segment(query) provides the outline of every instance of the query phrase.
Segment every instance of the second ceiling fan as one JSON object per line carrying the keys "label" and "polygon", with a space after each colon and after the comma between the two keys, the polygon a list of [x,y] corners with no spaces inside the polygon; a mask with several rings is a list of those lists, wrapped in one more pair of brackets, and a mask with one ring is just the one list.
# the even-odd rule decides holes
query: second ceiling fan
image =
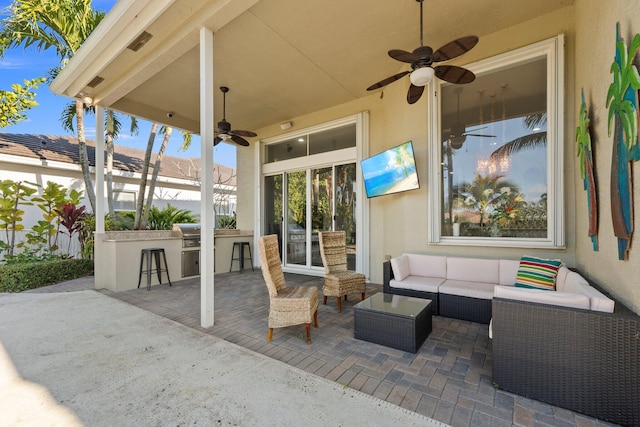
{"label": "second ceiling fan", "polygon": [[412,71],[403,71],[380,81],[368,87],[367,91],[371,91],[386,86],[410,73],[411,84],[407,94],[407,102],[412,105],[419,100],[424,90],[425,85],[435,76],[445,81],[455,84],[464,84],[472,82],[475,78],[474,73],[464,68],[452,65],[440,65],[433,67],[434,63],[450,60],[471,50],[478,42],[478,36],[468,36],[456,39],[446,44],[435,51],[431,47],[423,45],[423,0],[416,0],[420,5],[420,46],[411,52],[398,49],[389,50],[388,55],[395,60],[411,64]]}
{"label": "second ceiling fan", "polygon": [[232,141],[241,146],[250,146],[249,142],[242,137],[255,137],[258,135],[254,132],[243,130],[232,130],[230,123],[226,121],[226,94],[229,90],[229,88],[221,85],[220,89],[223,94],[223,117],[221,121],[217,123],[217,128],[215,129],[214,146],[223,141],[225,142]]}

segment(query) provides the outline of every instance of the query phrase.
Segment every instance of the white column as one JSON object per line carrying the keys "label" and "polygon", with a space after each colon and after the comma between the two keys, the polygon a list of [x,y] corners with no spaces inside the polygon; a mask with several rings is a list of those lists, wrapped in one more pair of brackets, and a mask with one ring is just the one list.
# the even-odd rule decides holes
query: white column
{"label": "white column", "polygon": [[104,213],[105,212],[104,205],[104,136],[104,108],[100,106],[96,105],[95,108],[96,126],[95,124],[96,134],[95,161],[96,181],[96,213],[96,233],[102,234],[105,232]]}
{"label": "white column", "polygon": [[95,105],[96,128],[95,167],[96,211],[96,229],[94,235],[94,260],[98,260],[94,266],[94,285],[96,289],[105,288],[110,274],[109,266],[105,265],[106,256],[103,252],[104,248],[103,243],[105,231],[104,214],[104,134],[104,111],[103,107]]}
{"label": "white column", "polygon": [[201,327],[206,328],[213,326],[214,322],[214,231],[215,224],[213,193],[213,180],[214,176],[213,165],[214,114],[213,49],[213,33],[210,29],[204,27],[200,28],[200,117],[201,163],[201,259],[200,263],[201,275]]}

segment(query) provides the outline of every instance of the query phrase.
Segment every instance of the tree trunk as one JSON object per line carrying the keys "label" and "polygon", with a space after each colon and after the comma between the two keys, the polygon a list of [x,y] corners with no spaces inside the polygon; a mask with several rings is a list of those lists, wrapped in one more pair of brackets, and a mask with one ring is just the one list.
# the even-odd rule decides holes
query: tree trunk
{"label": "tree trunk", "polygon": [[107,123],[106,146],[107,159],[106,160],[106,169],[107,191],[108,211],[111,217],[115,216],[113,192],[113,168],[114,146],[113,136],[114,132],[113,111],[107,109]]}
{"label": "tree trunk", "polygon": [[157,131],[158,123],[153,123],[150,133],[145,153],[138,194],[138,198],[136,204],[136,210],[134,224],[134,229],[140,229],[147,225],[142,223],[145,191],[146,191],[147,178],[151,157],[154,142]]}
{"label": "tree trunk", "polygon": [[[83,101],[77,98],[75,102],[77,126],[78,138],[78,152],[85,186],[86,194],[89,200],[92,212],[98,214],[96,211],[96,203],[94,187],[90,177],[88,153],[86,147]],[[96,153],[96,161],[104,161],[101,154]]]}
{"label": "tree trunk", "polygon": [[167,145],[169,140],[172,133],[172,128],[167,126],[165,134],[154,165],[152,177],[146,201],[146,204],[143,213],[143,219],[142,223],[146,226],[148,222],[149,215],[151,206],[152,205],[153,197],[162,159]]}

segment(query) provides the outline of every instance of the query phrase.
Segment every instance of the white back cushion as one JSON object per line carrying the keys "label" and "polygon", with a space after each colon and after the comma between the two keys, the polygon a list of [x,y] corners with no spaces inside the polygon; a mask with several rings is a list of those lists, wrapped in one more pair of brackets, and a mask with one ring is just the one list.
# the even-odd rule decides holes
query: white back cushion
{"label": "white back cushion", "polygon": [[463,281],[479,282],[499,284],[499,260],[495,259],[457,258],[459,257],[447,257],[447,279]]}
{"label": "white back cushion", "polygon": [[589,284],[581,275],[570,270],[567,274],[565,282],[565,292],[571,292],[587,296],[590,301],[590,306],[591,310],[612,313],[615,307],[615,302],[591,286]]}
{"label": "white back cushion", "polygon": [[570,292],[565,290],[565,284],[567,276],[567,274],[571,271],[564,265],[562,265],[559,269],[557,274],[556,277],[556,286],[555,284],[556,291],[566,292]]}
{"label": "white back cushion", "polygon": [[409,259],[408,255],[404,254],[398,257],[394,258],[393,257],[390,261],[394,276],[395,280],[401,281],[410,275],[410,268]]}
{"label": "white back cushion", "polygon": [[512,286],[515,284],[518,270],[519,268],[519,260],[505,260],[501,259],[499,262],[499,284]]}
{"label": "white back cushion", "polygon": [[445,278],[447,277],[447,268],[446,257],[442,256],[438,256],[417,254],[407,254],[409,260],[411,275],[418,276]]}
{"label": "white back cushion", "polygon": [[537,289],[521,288],[509,286],[494,286],[494,297],[518,300],[568,307],[586,309],[587,311],[590,307],[589,298],[584,295],[578,294]]}

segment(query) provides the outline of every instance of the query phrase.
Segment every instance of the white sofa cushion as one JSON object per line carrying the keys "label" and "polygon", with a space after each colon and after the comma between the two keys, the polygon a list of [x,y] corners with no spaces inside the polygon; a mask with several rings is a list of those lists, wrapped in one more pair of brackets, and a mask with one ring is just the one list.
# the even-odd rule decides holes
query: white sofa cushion
{"label": "white sofa cushion", "polygon": [[443,278],[443,279],[447,277],[447,258],[444,256],[440,256],[416,254],[405,254],[409,257],[410,275],[419,276]]}
{"label": "white sofa cushion", "polygon": [[512,286],[515,284],[518,270],[519,268],[519,260],[510,260],[500,259],[499,262],[499,280],[498,284],[503,285],[508,285]]}
{"label": "white sofa cushion", "polygon": [[564,287],[565,292],[579,293],[588,297],[590,301],[590,310],[612,313],[615,307],[615,302],[591,286],[589,284],[581,275],[573,271],[569,271],[566,276]]}
{"label": "white sofa cushion", "polygon": [[527,288],[521,288],[509,286],[494,286],[494,297],[518,300],[552,305],[577,308],[589,310],[590,306],[590,302],[588,297],[582,294]]}
{"label": "white sofa cushion", "polygon": [[411,270],[410,272],[409,255],[403,254],[398,257],[392,258],[390,261],[394,276],[395,280],[401,281],[405,279],[406,277],[410,275]]}
{"label": "white sofa cushion", "polygon": [[456,257],[448,257],[446,261],[447,264],[446,269],[447,274],[446,276],[448,280],[489,283],[494,285],[499,283],[499,260],[495,259],[462,258]]}
{"label": "white sofa cushion", "polygon": [[389,285],[395,288],[409,289],[418,291],[437,293],[439,292],[439,286],[446,280],[443,278],[427,277],[421,276],[417,276],[409,275],[403,281],[398,281],[394,279],[390,280]]}
{"label": "white sofa cushion", "polygon": [[555,287],[556,291],[558,291],[565,292],[565,288],[564,288],[567,275],[570,271],[566,266],[567,265],[562,265],[559,269],[557,274],[556,276]]}
{"label": "white sofa cushion", "polygon": [[493,283],[477,282],[464,281],[450,280],[446,280],[439,288],[439,293],[453,295],[469,297],[474,298],[491,300],[493,298],[495,285]]}

